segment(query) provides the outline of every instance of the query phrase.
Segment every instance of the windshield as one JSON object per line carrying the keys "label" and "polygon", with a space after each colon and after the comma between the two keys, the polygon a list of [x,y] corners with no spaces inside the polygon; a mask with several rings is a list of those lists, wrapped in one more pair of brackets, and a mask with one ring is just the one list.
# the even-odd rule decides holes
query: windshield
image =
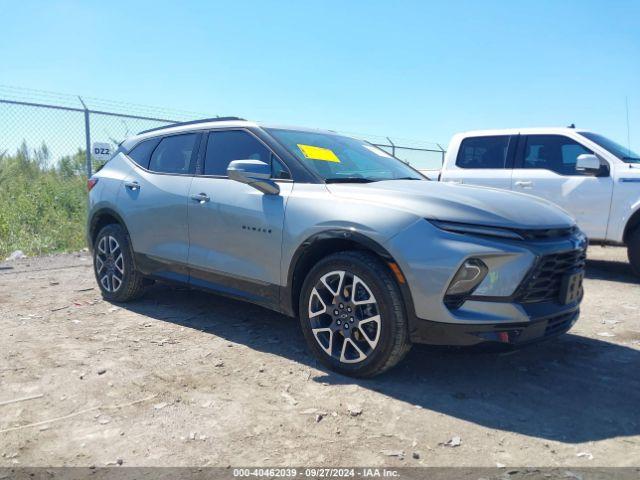
{"label": "windshield", "polygon": [[302,162],[322,177],[329,183],[363,183],[376,181],[405,179],[414,180],[427,180],[423,176],[401,161],[393,157],[386,152],[368,143],[348,137],[330,133],[310,132],[280,129],[266,129],[270,134]]}
{"label": "windshield", "polygon": [[621,145],[601,135],[588,132],[581,132],[580,134],[607,150],[620,159],[627,163],[640,163],[640,155]]}

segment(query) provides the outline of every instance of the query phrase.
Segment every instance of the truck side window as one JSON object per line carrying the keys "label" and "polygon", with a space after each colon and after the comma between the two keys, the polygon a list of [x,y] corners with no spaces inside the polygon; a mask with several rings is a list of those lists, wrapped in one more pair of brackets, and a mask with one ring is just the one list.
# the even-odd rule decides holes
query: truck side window
{"label": "truck side window", "polygon": [[553,171],[561,175],[584,175],[584,173],[576,170],[577,157],[582,154],[591,154],[593,152],[571,139],[560,135],[528,135],[523,156],[523,168],[530,169],[544,169]]}
{"label": "truck side window", "polygon": [[490,169],[501,169],[505,168],[510,136],[506,135],[502,136],[493,136],[471,137],[463,139],[456,161],[456,165],[461,168]]}

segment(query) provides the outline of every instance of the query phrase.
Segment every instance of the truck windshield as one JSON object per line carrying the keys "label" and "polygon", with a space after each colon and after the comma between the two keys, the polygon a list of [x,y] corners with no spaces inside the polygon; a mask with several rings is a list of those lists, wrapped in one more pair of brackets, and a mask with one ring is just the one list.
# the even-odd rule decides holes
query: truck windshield
{"label": "truck windshield", "polygon": [[621,145],[601,135],[588,132],[581,132],[580,134],[602,147],[626,163],[640,163],[640,155]]}
{"label": "truck windshield", "polygon": [[386,180],[428,180],[424,176],[401,161],[379,148],[360,140],[332,133],[312,132],[271,128],[266,130],[271,135],[296,157],[318,174],[328,183],[365,183]]}

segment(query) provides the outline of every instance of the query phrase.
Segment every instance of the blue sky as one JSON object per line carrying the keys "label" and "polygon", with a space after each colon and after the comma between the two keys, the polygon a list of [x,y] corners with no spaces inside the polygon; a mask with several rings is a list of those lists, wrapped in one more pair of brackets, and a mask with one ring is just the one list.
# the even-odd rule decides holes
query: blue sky
{"label": "blue sky", "polygon": [[626,144],[625,96],[629,98],[632,148],[640,149],[640,2],[636,1],[377,1],[189,1],[181,2],[107,1],[24,1],[0,0],[3,33],[0,40],[0,84],[82,95],[220,115],[237,115],[256,120],[445,142],[457,131],[479,128],[576,125],[596,130]]}

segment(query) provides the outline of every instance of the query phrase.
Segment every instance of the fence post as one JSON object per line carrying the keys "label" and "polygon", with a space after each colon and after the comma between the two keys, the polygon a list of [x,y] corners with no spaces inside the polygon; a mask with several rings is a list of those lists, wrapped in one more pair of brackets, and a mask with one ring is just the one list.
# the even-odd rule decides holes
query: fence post
{"label": "fence post", "polygon": [[80,96],[78,96],[84,110],[85,131],[86,151],[86,162],[87,178],[90,178],[92,174],[91,148],[90,131],[90,112],[84,102]]}
{"label": "fence post", "polygon": [[441,164],[443,167],[445,158],[446,151],[440,144],[436,143],[436,144],[440,150],[441,154]]}
{"label": "fence post", "polygon": [[392,149],[392,156],[396,157],[395,156],[395,145],[392,140],[388,137],[386,137],[390,144]]}

